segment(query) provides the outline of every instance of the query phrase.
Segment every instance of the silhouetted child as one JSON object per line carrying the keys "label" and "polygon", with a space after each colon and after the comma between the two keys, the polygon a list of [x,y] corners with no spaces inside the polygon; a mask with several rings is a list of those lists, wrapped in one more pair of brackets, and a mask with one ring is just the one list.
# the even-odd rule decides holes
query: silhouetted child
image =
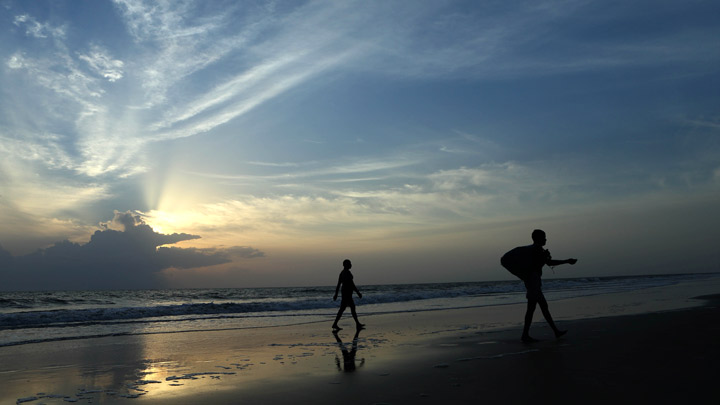
{"label": "silhouetted child", "polygon": [[338,326],[338,322],[346,308],[350,307],[352,315],[356,323],[358,329],[365,326],[359,322],[356,311],[355,304],[352,297],[353,292],[357,292],[358,297],[362,299],[362,295],[355,285],[353,280],[353,276],[350,270],[352,266],[351,261],[347,259],[343,261],[343,269],[340,273],[333,300],[337,300],[338,292],[341,291],[341,305],[335,320],[332,326],[333,330],[338,330],[343,329]]}
{"label": "silhouetted child", "polygon": [[[554,266],[567,263],[572,265],[576,263],[577,259],[557,260],[552,259],[549,251],[543,248],[547,242],[545,232],[536,228],[532,233],[533,245],[519,247],[512,250],[502,258],[503,265],[524,282],[527,292],[526,296],[528,301],[525,317],[523,333],[521,338],[523,342],[533,342],[538,341],[529,335],[529,331],[536,305],[539,304],[544,317],[557,338],[566,334],[567,330],[559,330],[556,326],[549,311],[549,307],[541,288],[542,267],[545,265]],[[513,268],[513,261],[515,266],[521,266],[520,270]],[[507,262],[512,262],[508,266]]]}

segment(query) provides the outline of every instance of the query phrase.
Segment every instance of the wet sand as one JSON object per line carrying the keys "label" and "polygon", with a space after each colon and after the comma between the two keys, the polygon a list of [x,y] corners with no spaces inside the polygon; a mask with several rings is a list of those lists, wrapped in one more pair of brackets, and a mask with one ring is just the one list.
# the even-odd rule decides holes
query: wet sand
{"label": "wet sand", "polygon": [[359,333],[353,350],[354,329],[349,315],[340,323],[344,328],[335,337],[330,330],[331,319],[323,323],[268,328],[127,336],[46,343],[0,348],[0,403],[58,404],[73,401],[80,403],[226,404],[259,403],[287,404],[308,403],[406,404],[410,403],[455,404],[539,401],[543,403],[670,402],[716,403],[717,397],[714,387],[720,355],[720,285],[716,281],[650,289],[636,292],[554,301],[549,304],[559,326],[570,331],[567,336],[556,341],[537,310],[531,334],[542,341],[528,345],[519,341],[524,305],[515,305],[361,317],[368,327]]}

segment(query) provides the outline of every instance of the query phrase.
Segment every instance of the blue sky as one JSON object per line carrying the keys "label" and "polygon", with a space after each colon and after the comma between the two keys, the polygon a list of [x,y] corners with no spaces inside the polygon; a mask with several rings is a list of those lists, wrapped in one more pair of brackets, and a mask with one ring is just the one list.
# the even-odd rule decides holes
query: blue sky
{"label": "blue sky", "polygon": [[[508,279],[497,263],[504,250],[530,242],[532,228],[545,228],[554,258],[579,257],[577,266],[555,269],[558,277],[713,271],[719,270],[720,134],[720,42],[719,5],[710,1],[446,1],[149,2],[0,1],[0,263],[11,288],[113,288],[299,285],[332,284],[344,258],[352,258],[358,284]],[[133,266],[132,276],[117,276]]]}

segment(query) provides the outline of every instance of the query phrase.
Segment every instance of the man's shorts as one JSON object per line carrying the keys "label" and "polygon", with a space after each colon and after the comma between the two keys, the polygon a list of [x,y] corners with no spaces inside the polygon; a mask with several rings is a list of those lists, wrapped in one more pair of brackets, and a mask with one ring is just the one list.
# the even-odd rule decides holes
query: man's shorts
{"label": "man's shorts", "polygon": [[527,292],[525,297],[529,300],[539,301],[544,300],[544,296],[542,292],[542,283],[540,277],[531,276],[523,279]]}

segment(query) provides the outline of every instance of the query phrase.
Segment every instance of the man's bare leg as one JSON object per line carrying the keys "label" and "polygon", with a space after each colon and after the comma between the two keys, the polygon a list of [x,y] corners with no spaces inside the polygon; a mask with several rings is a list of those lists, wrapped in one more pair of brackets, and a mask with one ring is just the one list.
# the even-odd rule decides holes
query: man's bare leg
{"label": "man's bare leg", "polygon": [[550,326],[554,332],[556,339],[566,334],[568,330],[559,330],[555,324],[549,311],[549,307],[547,301],[543,299],[539,301],[541,310],[547,322]]}
{"label": "man's bare leg", "polygon": [[538,341],[530,336],[529,333],[530,325],[531,325],[537,301],[533,300],[528,300],[527,308],[525,316],[525,320],[523,332],[521,339],[524,342],[528,343]]}

